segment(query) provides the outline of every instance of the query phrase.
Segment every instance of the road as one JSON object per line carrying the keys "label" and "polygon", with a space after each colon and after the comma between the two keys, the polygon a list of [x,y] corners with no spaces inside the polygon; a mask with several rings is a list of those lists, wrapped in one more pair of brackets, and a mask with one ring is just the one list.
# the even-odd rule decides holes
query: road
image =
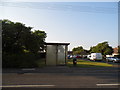
{"label": "road", "polygon": [[[119,86],[115,85],[106,85],[108,86],[100,85],[97,84],[117,84],[118,82],[118,74],[116,73],[80,73],[82,74],[74,73],[33,73],[35,74],[31,73],[27,73],[25,74],[20,74],[22,75],[14,74],[4,74],[3,77],[3,83],[4,87],[6,85],[10,86],[8,85],[47,85],[44,87],[52,88],[50,87],[55,88],[103,88],[101,87],[106,88],[116,88]],[[54,86],[49,86],[49,85],[53,85]],[[40,86],[43,87],[45,86]]]}
{"label": "road", "polygon": [[17,88],[36,88],[116,88],[116,90],[119,86],[119,78],[118,80],[119,74],[119,69],[117,67],[107,68],[82,68],[74,67],[70,68],[65,66],[59,66],[57,67],[47,67],[40,69],[39,68],[33,69],[22,69],[21,71],[17,69],[8,69],[3,70],[3,77],[2,75],[3,81],[2,79],[3,86],[3,90],[9,89],[11,90]]}

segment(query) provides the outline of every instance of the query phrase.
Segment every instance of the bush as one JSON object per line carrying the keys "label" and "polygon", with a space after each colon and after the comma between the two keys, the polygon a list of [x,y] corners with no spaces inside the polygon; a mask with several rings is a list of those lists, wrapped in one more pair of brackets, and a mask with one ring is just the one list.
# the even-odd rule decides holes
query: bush
{"label": "bush", "polygon": [[31,53],[26,53],[22,54],[3,54],[3,61],[2,62],[3,66],[2,64],[3,68],[22,68],[25,67],[23,68],[32,67],[37,67],[36,61],[37,59],[35,54]]}

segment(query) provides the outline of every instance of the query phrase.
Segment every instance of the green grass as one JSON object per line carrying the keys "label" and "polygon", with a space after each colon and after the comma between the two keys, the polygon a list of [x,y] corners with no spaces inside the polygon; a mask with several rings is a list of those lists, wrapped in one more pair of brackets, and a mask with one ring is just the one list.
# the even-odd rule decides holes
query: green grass
{"label": "green grass", "polygon": [[[80,67],[112,67],[114,65],[111,64],[99,62],[95,62],[91,61],[83,60],[78,59],[77,61],[77,65],[75,66]],[[72,59],[69,59],[67,63],[67,66],[72,67],[73,66],[73,62]]]}
{"label": "green grass", "polygon": [[[97,62],[84,60],[77,59],[77,65],[75,66],[80,67],[86,68],[85,67],[87,68],[90,67],[112,67],[114,65],[110,64],[101,62]],[[36,62],[38,67],[41,67],[39,68],[44,67],[46,66],[45,63],[45,59],[39,59],[41,60],[37,60],[37,62]],[[73,60],[72,59],[68,59],[67,62],[67,66],[69,67],[73,67]]]}

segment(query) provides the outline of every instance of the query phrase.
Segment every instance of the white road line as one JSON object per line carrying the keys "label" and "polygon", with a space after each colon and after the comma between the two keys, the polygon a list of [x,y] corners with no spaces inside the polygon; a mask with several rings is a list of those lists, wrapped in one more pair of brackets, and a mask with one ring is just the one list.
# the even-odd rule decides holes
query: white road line
{"label": "white road line", "polygon": [[116,86],[120,85],[120,84],[95,84],[98,86]]}
{"label": "white road line", "polygon": [[10,87],[54,87],[56,85],[2,85],[4,86],[0,86],[0,88],[3,87],[5,88]]}

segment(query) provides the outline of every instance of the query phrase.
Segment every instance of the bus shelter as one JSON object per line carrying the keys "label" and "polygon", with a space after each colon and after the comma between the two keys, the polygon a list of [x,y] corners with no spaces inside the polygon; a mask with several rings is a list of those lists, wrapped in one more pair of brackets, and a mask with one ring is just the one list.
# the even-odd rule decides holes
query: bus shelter
{"label": "bus shelter", "polygon": [[70,43],[45,43],[46,47],[46,65],[66,65],[67,56],[68,46]]}

